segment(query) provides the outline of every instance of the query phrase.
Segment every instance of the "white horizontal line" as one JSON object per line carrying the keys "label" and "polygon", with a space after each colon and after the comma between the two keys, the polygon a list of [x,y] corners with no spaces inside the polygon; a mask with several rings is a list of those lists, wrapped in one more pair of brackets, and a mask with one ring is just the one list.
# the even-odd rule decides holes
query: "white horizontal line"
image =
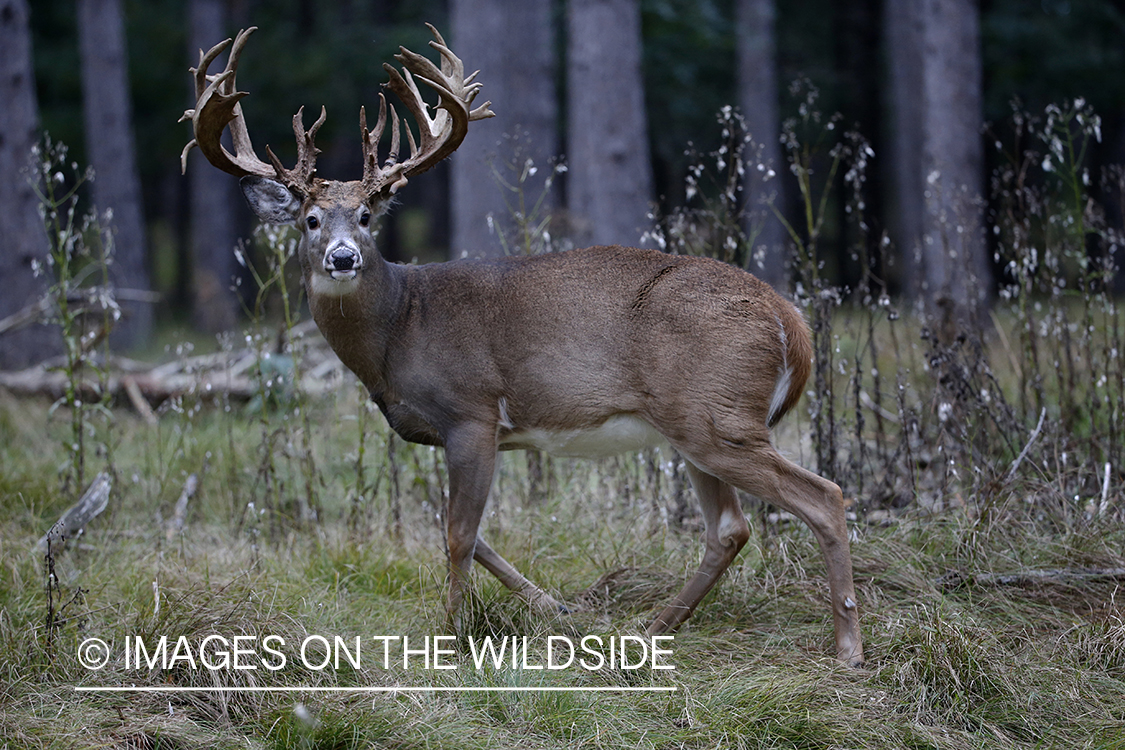
{"label": "white horizontal line", "polygon": [[163,686],[110,686],[106,687],[90,686],[75,686],[74,690],[79,692],[136,693],[150,692],[159,693],[192,693],[287,692],[381,693],[406,692],[673,692],[679,689],[674,686],[639,687],[635,686],[603,686],[581,687],[553,686],[537,687],[526,686],[498,687],[450,686],[446,687],[430,686],[367,687],[297,686],[218,686],[214,687],[192,686],[177,687]]}

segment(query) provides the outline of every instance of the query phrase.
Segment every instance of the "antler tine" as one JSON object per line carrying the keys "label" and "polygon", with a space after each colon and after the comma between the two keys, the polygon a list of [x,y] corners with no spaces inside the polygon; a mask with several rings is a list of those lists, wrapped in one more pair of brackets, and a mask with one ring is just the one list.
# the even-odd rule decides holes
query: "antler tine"
{"label": "antler tine", "polygon": [[[242,113],[241,105],[237,104],[235,111],[236,118],[230,123],[231,140],[237,154],[247,154],[253,157],[254,161],[259,162],[250,139],[245,119]],[[255,31],[257,27],[251,27],[237,34],[228,59],[227,68],[231,72],[223,92],[232,95],[237,93],[236,83],[237,67],[242,51],[251,34]]]}
{"label": "antler tine", "polygon": [[439,45],[443,47],[447,47],[445,40],[436,27],[432,24],[426,22],[425,24],[435,38],[428,43],[432,46]]}
{"label": "antler tine", "polygon": [[[254,175],[269,177],[274,176],[274,170],[256,156],[247,131],[239,102],[248,93],[236,91],[235,78],[239,56],[246,41],[257,27],[251,27],[237,34],[224,70],[214,75],[208,75],[207,68],[232,42],[228,39],[214,46],[205,55],[201,49],[199,66],[190,70],[194,77],[197,96],[196,108],[185,111],[181,120],[192,120],[194,138],[187,144],[181,156],[181,167],[185,172],[187,156],[192,147],[198,146],[208,161],[220,169],[236,176]],[[220,142],[222,132],[229,124],[235,153],[231,155]]]}
{"label": "antler tine", "polygon": [[[388,164],[392,165],[398,162],[400,147],[400,119],[393,105],[389,105],[392,117],[392,139],[388,157]],[[411,145],[412,154],[414,150],[413,136],[408,126],[405,128],[408,140]]]}
{"label": "antler tine", "polygon": [[[411,152],[409,158],[395,166],[400,167],[393,179],[376,168],[370,174],[365,167],[365,186],[371,195],[378,193],[394,194],[412,176],[428,170],[451,154],[461,143],[466,135],[469,122],[494,116],[487,103],[471,111],[469,107],[482,85],[474,80],[476,73],[465,79],[462,61],[447,47],[440,33],[431,25],[427,24],[435,38],[429,45],[440,53],[441,68],[428,58],[402,47],[395,57],[403,66],[402,74],[388,63],[383,66],[390,77],[386,87],[393,91],[417,123],[418,141],[408,125],[405,129]],[[437,93],[440,99],[432,116],[418,86],[418,80]],[[392,145],[392,154],[387,165],[394,164],[393,155],[397,153],[397,143]],[[397,130],[397,115],[393,121]]]}
{"label": "antler tine", "polygon": [[[441,34],[431,25],[427,24],[435,38],[429,45],[440,54],[440,67],[428,58],[401,47],[396,59],[403,65],[402,73],[385,64],[390,79],[386,86],[395,93],[418,124],[418,140],[409,125],[404,124],[411,155],[401,163],[398,158],[401,141],[399,117],[394,107],[390,106],[392,146],[385,164],[379,165],[378,144],[386,128],[388,103],[380,93],[380,115],[375,128],[368,132],[365,111],[360,109],[364,163],[363,186],[370,196],[382,193],[391,196],[413,175],[426,171],[449,155],[463,142],[469,122],[494,116],[488,104],[469,110],[481,87],[474,73],[466,79],[462,61],[447,47]],[[229,39],[200,54],[200,66],[190,69],[195,81],[197,100],[195,109],[186,110],[182,119],[191,119],[195,136],[186,146],[180,159],[185,170],[188,152],[197,145],[213,166],[238,177],[250,175],[278,179],[294,192],[307,196],[313,192],[320,181],[316,174],[316,134],[327,117],[323,106],[319,118],[306,133],[303,124],[303,108],[293,117],[293,128],[297,143],[297,162],[293,169],[286,169],[270,148],[266,148],[269,164],[258,158],[251,142],[240,102],[248,93],[236,91],[237,62],[250,34],[257,29],[252,27],[240,32],[232,43]],[[440,96],[432,117],[418,85],[419,80]],[[231,50],[224,71],[210,76],[206,69],[228,46]],[[221,143],[222,132],[229,128],[235,153],[231,155]]]}
{"label": "antler tine", "polygon": [[222,53],[231,43],[232,39],[228,38],[212,47],[208,52],[204,53],[202,49],[199,51],[200,55],[200,64],[195,68],[190,68],[189,71],[193,74],[195,81],[195,94],[197,101],[203,94],[209,83],[213,81],[217,76],[208,76],[207,71],[210,65],[218,55]]}
{"label": "antler tine", "polygon": [[[365,108],[361,107],[360,119],[364,165],[363,185],[369,194],[374,194],[385,185],[406,184],[402,174],[402,165],[397,164],[400,142],[399,119],[394,107],[390,106],[392,128],[391,137],[391,145],[386,162],[382,167],[379,165],[378,146],[386,125],[388,104],[384,95],[379,93],[380,109],[376,126],[369,133],[367,129]],[[390,192],[397,191],[397,187]]]}
{"label": "antler tine", "polygon": [[[432,118],[428,118],[428,107],[415,81],[415,77],[408,68],[404,68],[402,80],[409,90],[411,96],[408,101],[416,103],[429,124],[429,135],[438,136],[443,133],[450,113],[439,104]],[[443,83],[418,75],[418,79],[435,89],[443,98],[448,97],[456,98],[452,91]],[[425,138],[420,130],[420,137]],[[411,151],[414,157],[415,152]]]}
{"label": "antler tine", "polygon": [[[320,117],[311,129],[305,134],[300,111],[294,118],[294,132],[297,138],[298,162],[293,170],[285,170],[269,148],[267,153],[272,163],[266,163],[256,156],[239,102],[249,93],[236,90],[236,74],[240,55],[249,37],[258,27],[251,27],[239,32],[233,42],[229,39],[214,46],[205,55],[201,50],[199,67],[189,69],[195,80],[197,107],[185,111],[181,120],[192,120],[194,137],[182,151],[181,166],[185,172],[188,153],[197,145],[212,165],[236,177],[255,176],[277,179],[294,191],[307,195],[315,183],[315,158],[318,151],[314,144],[315,134],[326,118],[323,108]],[[231,50],[224,70],[214,76],[207,73],[208,67],[229,45]],[[235,154],[230,154],[221,142],[222,132],[229,127]]]}
{"label": "antler tine", "polygon": [[365,107],[361,106],[360,116],[361,138],[361,144],[364,167],[364,179],[366,180],[373,171],[378,169],[378,143],[381,138],[386,122],[386,103],[384,98],[380,95],[380,110],[376,125],[372,130],[368,131]]}
{"label": "antler tine", "polygon": [[[446,44],[440,33],[428,22],[427,26],[435,36],[435,40],[429,42],[430,46],[439,52],[442,58],[442,65],[441,69],[444,77],[453,81],[461,81],[462,92],[461,96],[467,105],[471,105],[484,84],[474,81],[481,71],[477,70],[468,76],[464,76],[464,68],[463,61],[452,52]],[[489,109],[491,102],[487,101],[484,104],[470,111],[470,122],[495,116],[494,112]]]}
{"label": "antler tine", "polygon": [[316,184],[316,157],[321,151],[315,145],[315,135],[326,120],[326,111],[323,105],[319,116],[310,129],[306,132],[303,125],[303,105],[293,117],[293,128],[298,150],[297,162],[292,170],[286,169],[267,145],[267,153],[279,180],[288,187],[307,196]]}

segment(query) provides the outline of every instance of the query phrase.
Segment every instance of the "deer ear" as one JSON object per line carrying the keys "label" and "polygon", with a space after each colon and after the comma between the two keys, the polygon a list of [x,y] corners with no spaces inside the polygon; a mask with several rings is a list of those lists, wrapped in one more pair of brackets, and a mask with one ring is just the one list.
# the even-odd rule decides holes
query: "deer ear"
{"label": "deer ear", "polygon": [[271,179],[255,176],[245,176],[240,181],[241,188],[250,207],[262,221],[275,224],[284,224],[296,222],[300,209],[302,200],[281,183]]}

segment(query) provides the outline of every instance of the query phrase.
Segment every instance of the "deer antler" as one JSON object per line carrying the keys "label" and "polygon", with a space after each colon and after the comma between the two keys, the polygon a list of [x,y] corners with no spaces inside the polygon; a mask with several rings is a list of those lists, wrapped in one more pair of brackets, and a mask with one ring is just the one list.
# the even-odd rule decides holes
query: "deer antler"
{"label": "deer antler", "polygon": [[[432,25],[426,24],[436,39],[429,44],[441,54],[441,69],[430,60],[403,47],[395,57],[403,66],[404,75],[388,64],[383,64],[391,79],[386,85],[394,92],[418,124],[420,140],[416,142],[410,127],[404,124],[411,155],[403,162],[398,162],[399,138],[399,119],[394,107],[390,107],[392,127],[392,143],[385,164],[379,165],[377,147],[387,121],[387,104],[384,95],[380,93],[380,112],[375,128],[368,132],[365,110],[361,107],[360,119],[363,143],[364,173],[362,185],[369,196],[379,194],[392,195],[406,183],[408,178],[428,170],[456,150],[466,135],[469,122],[495,116],[487,102],[470,111],[470,106],[482,87],[482,83],[474,82],[478,71],[465,78],[463,62],[446,45],[440,33]],[[441,98],[432,117],[414,79],[420,80],[435,91]]]}
{"label": "deer antler", "polygon": [[[462,61],[449,50],[437,29],[427,24],[436,39],[429,44],[442,55],[441,68],[428,59],[401,47],[396,59],[403,65],[403,75],[385,63],[390,79],[387,84],[418,123],[419,137],[417,143],[409,126],[404,124],[411,154],[404,162],[398,162],[400,124],[398,114],[391,105],[392,141],[387,160],[380,166],[377,146],[386,126],[388,104],[381,92],[379,117],[374,129],[368,132],[365,110],[361,108],[360,118],[365,173],[361,185],[368,196],[393,195],[413,176],[429,169],[455,151],[465,137],[469,122],[494,116],[487,103],[469,110],[482,85],[474,81],[477,72],[466,78]],[[299,153],[294,169],[285,169],[267,145],[268,164],[257,157],[251,142],[239,101],[249,94],[237,91],[235,80],[238,60],[247,39],[257,27],[251,27],[237,34],[224,71],[214,75],[207,74],[207,68],[231,43],[230,38],[201,54],[199,67],[190,69],[195,78],[197,107],[185,111],[181,121],[192,120],[194,136],[181,155],[182,170],[186,171],[187,154],[197,145],[211,164],[230,174],[240,177],[250,175],[275,179],[301,195],[309,195],[317,185],[315,135],[326,119],[325,109],[307,133],[303,126],[303,107],[292,120]],[[440,100],[432,117],[415,80],[420,80],[439,94]],[[235,152],[234,156],[220,142],[221,134],[229,126]]]}
{"label": "deer antler", "polygon": [[[308,195],[314,187],[316,178],[315,159],[319,152],[314,143],[316,133],[327,117],[323,106],[320,116],[308,132],[303,128],[303,108],[294,116],[293,127],[298,149],[297,165],[291,170],[285,169],[270,148],[266,149],[271,163],[267,164],[257,157],[250,139],[239,101],[249,93],[236,91],[236,74],[239,58],[246,41],[257,27],[249,27],[236,36],[225,69],[216,75],[207,75],[207,68],[232,42],[228,39],[214,46],[206,53],[200,52],[200,66],[190,69],[194,77],[197,101],[196,107],[185,111],[180,121],[192,120],[194,136],[180,155],[182,170],[186,172],[187,155],[193,147],[198,147],[210,163],[221,170],[238,177],[251,175],[278,180],[297,193]],[[222,133],[229,126],[235,153],[231,155],[220,141]]]}

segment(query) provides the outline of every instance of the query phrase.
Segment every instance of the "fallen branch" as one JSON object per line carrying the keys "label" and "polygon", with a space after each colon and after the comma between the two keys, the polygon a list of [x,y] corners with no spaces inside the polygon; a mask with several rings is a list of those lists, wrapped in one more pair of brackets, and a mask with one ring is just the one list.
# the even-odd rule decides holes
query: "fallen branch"
{"label": "fallen branch", "polygon": [[96,477],[78,501],[63,514],[60,518],[38,542],[38,548],[44,553],[48,548],[48,542],[53,552],[61,549],[66,540],[76,537],[88,523],[106,508],[113,481],[107,473],[101,472]]}
{"label": "fallen branch", "polygon": [[901,420],[900,415],[890,411],[875,402],[866,390],[861,390],[859,395],[861,404],[866,408],[878,414],[883,419],[895,424],[901,424]]}
{"label": "fallen branch", "polygon": [[150,405],[144,396],[134,377],[130,375],[127,375],[122,378],[122,385],[132,405],[137,412],[148,425],[153,426],[158,425],[158,420]]}
{"label": "fallen branch", "polygon": [[0,335],[12,330],[18,330],[26,326],[39,322],[44,319],[53,306],[48,297],[43,298],[0,320]]}
{"label": "fallen branch", "polygon": [[1043,408],[1036,427],[1030,436],[1028,441],[1025,446],[1012,465],[1008,473],[1007,478],[1009,482],[1014,478],[1019,467],[1027,455],[1032,445],[1040,434],[1046,414],[1046,408]]}
{"label": "fallen branch", "polygon": [[[105,306],[101,301],[103,292],[108,293],[109,298],[113,300],[154,304],[161,301],[161,294],[147,290],[129,289],[118,289],[99,287],[84,287],[67,294],[68,308],[72,314],[100,313],[105,311]],[[58,311],[55,301],[48,295],[44,295],[35,301],[16,312],[0,320],[0,335],[35,324],[52,322],[58,318]]]}
{"label": "fallen branch", "polygon": [[1045,583],[1056,584],[1068,584],[1125,580],[1125,568],[1074,568],[1070,569],[1040,569],[1019,571],[1008,573],[987,573],[967,574],[955,571],[949,572],[937,579],[938,587],[946,590],[971,586],[993,587],[1006,586],[1031,586]]}

